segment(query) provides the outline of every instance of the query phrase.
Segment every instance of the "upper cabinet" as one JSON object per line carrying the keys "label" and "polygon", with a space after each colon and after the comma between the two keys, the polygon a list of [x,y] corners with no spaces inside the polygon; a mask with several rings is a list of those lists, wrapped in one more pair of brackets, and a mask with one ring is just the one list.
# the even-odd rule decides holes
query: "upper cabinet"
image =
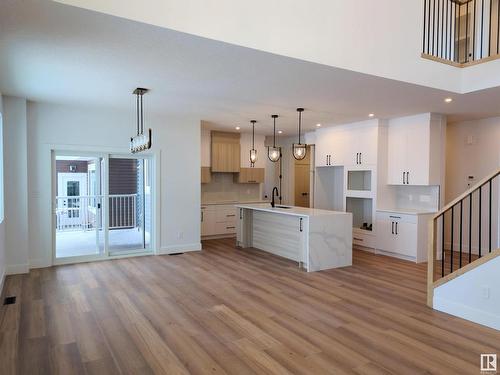
{"label": "upper cabinet", "polygon": [[202,127],[201,134],[201,167],[210,167],[211,165],[211,134],[210,130],[204,129]]}
{"label": "upper cabinet", "polygon": [[442,116],[427,113],[419,115],[394,119],[389,121],[388,130],[388,184],[397,185],[441,185],[441,176],[443,169],[444,151],[444,120]]}
{"label": "upper cabinet", "polygon": [[378,125],[378,120],[364,121],[366,122],[357,123],[331,128],[322,129],[316,131],[316,167],[342,166],[360,166],[377,165],[377,159]]}
{"label": "upper cabinet", "polygon": [[211,168],[212,172],[239,172],[240,168],[240,134],[238,133],[220,132],[212,131],[211,136]]}

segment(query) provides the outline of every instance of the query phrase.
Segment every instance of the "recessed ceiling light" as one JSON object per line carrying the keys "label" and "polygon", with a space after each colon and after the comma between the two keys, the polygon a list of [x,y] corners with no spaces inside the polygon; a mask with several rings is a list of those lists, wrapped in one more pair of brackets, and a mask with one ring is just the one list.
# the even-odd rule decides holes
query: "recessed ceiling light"
{"label": "recessed ceiling light", "polygon": [[284,131],[280,130],[279,129],[278,134],[282,134],[283,132]]}
{"label": "recessed ceiling light", "polygon": [[376,116],[375,115],[374,113],[371,113],[367,116],[372,117]]}
{"label": "recessed ceiling light", "polygon": [[240,130],[240,127],[238,126],[235,127],[236,130]]}
{"label": "recessed ceiling light", "polygon": [[446,98],[444,101],[447,103],[450,103],[454,100],[451,98]]}
{"label": "recessed ceiling light", "polygon": [[315,125],[318,127],[321,127],[321,124],[319,123]]}

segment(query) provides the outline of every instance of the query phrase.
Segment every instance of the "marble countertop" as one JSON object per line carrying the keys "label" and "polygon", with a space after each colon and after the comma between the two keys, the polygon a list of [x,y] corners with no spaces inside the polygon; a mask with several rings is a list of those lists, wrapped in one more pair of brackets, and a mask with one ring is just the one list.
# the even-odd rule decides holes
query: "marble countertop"
{"label": "marble countertop", "polygon": [[375,211],[394,213],[404,214],[411,215],[425,215],[434,214],[438,211],[432,211],[415,209],[395,208],[391,208],[385,209],[377,208],[377,210]]}
{"label": "marble countertop", "polygon": [[352,215],[349,213],[337,211],[332,211],[312,208],[308,208],[292,206],[283,206],[286,207],[291,207],[289,208],[280,208],[278,204],[274,208],[270,206],[270,203],[263,203],[259,204],[236,204],[236,207],[241,208],[274,213],[296,216],[306,217],[310,217],[332,215]]}
{"label": "marble countertop", "polygon": [[242,201],[228,200],[226,201],[219,201],[207,202],[203,202],[202,201],[201,206],[214,205],[218,205],[245,204],[264,203],[270,204],[270,202],[265,200],[258,200]]}

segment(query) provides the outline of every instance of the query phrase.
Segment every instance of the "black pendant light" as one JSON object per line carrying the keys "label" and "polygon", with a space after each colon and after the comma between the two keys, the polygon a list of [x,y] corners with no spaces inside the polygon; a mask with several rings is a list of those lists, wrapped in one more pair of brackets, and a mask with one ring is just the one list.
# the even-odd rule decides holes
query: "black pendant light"
{"label": "black pendant light", "polygon": [[301,121],[302,113],[304,110],[304,108],[297,108],[298,116],[298,143],[294,143],[292,146],[292,150],[293,156],[296,160],[302,160],[306,157],[307,151],[307,144],[302,144],[301,141]]}
{"label": "black pendant light", "polygon": [[144,122],[143,99],[143,95],[149,91],[148,89],[144,88],[136,88],[133,92],[137,99],[137,134],[133,137],[130,138],[130,149],[131,153],[135,153],[150,149],[152,144],[151,137],[152,133],[150,128],[145,135],[144,132]]}
{"label": "black pendant light", "polygon": [[280,158],[281,154],[280,148],[276,146],[276,118],[280,117],[277,115],[272,115],[273,121],[273,145],[272,147],[268,147],[268,156],[269,160],[273,162],[277,162]]}
{"label": "black pendant light", "polygon": [[252,147],[250,151],[250,159],[251,167],[255,167],[254,166],[257,160],[257,151],[255,148],[255,142],[254,144],[255,138],[255,124],[258,122],[255,120],[251,120],[252,128]]}

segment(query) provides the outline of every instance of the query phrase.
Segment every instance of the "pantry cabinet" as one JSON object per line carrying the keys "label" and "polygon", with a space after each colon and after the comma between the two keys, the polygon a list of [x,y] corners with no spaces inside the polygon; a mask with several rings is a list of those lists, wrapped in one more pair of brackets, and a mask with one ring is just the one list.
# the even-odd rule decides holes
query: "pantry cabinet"
{"label": "pantry cabinet", "polygon": [[388,184],[395,185],[437,185],[441,184],[441,174],[443,167],[443,122],[441,116],[429,114],[418,115],[394,119],[389,121],[388,130]]}

